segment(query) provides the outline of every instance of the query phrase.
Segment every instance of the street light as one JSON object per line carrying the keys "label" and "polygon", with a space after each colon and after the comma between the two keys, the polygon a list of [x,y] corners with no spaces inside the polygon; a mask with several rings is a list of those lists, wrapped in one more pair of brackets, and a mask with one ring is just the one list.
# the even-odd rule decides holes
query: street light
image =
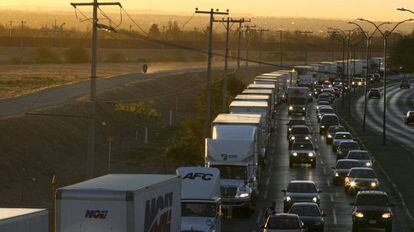
{"label": "street light", "polygon": [[[373,36],[377,31],[379,29],[375,28],[374,32],[369,33],[363,30],[362,26],[354,22],[351,21],[347,23],[355,25],[358,27],[365,38],[366,42],[366,64],[365,81],[365,85],[364,102],[363,125],[362,123],[363,131],[365,131],[366,127],[366,118],[367,112],[366,114],[367,108],[367,102],[368,82],[369,66],[370,52],[371,40]],[[389,22],[385,22],[378,25],[378,27],[380,27],[386,24],[390,24]]]}
{"label": "street light", "polygon": [[[369,23],[372,25],[379,31],[383,38],[384,42],[384,66],[383,83],[383,87],[384,91],[383,96],[383,134],[382,132],[383,145],[386,145],[386,93],[387,87],[386,89],[387,68],[387,63],[388,43],[388,39],[389,37],[397,27],[403,23],[411,21],[414,21],[412,18],[401,21],[396,24],[391,30],[387,31],[382,31],[379,27],[379,25],[377,25],[373,22],[369,20],[362,18],[360,18],[357,20]],[[399,10],[408,11],[412,13],[414,13],[412,11],[402,8]]]}

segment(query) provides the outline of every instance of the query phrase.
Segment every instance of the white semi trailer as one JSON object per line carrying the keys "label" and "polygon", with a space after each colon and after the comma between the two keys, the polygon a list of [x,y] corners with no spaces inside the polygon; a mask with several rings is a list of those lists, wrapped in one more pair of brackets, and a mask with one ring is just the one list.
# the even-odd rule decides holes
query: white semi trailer
{"label": "white semi trailer", "polygon": [[220,179],[220,172],[217,168],[199,167],[181,167],[176,170],[177,174],[181,176],[182,181],[181,202],[181,231],[197,231],[208,232],[212,231],[219,232],[221,231],[221,214]]}
{"label": "white semi trailer", "polygon": [[156,175],[134,174],[110,174],[76,184],[57,189],[57,232],[110,232],[114,231],[137,232],[174,231],[180,231],[181,223],[181,178],[175,175]]}
{"label": "white semi trailer", "polygon": [[49,211],[46,209],[40,209],[18,208],[0,208],[0,231],[3,232],[50,232],[49,221]]}

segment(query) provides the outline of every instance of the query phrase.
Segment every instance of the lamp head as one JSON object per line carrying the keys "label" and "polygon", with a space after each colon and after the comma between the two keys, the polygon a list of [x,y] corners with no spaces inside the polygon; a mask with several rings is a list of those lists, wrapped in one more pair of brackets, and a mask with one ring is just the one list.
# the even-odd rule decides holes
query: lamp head
{"label": "lamp head", "polygon": [[407,9],[403,8],[402,6],[401,8],[397,8],[397,10],[402,11],[407,11]]}

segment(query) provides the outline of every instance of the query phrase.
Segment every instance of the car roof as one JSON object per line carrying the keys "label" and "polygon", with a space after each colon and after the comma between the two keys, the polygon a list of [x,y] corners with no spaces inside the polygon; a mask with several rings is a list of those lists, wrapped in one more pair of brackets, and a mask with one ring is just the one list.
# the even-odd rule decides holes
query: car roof
{"label": "car roof", "polygon": [[270,214],[269,218],[292,218],[299,219],[299,216],[295,214],[282,213],[279,213],[271,215]]}
{"label": "car roof", "polygon": [[293,180],[289,182],[289,184],[294,183],[301,183],[314,184],[315,186],[315,182],[310,180]]}
{"label": "car roof", "polygon": [[384,195],[388,197],[388,194],[386,192],[378,190],[361,190],[363,191],[359,191],[357,195],[357,196],[360,195]]}
{"label": "car roof", "polygon": [[324,114],[323,117],[330,117],[334,116],[337,117],[337,115],[333,113],[327,113],[329,114]]}
{"label": "car roof", "polygon": [[336,131],[335,136],[337,135],[346,134],[352,134],[349,132],[337,132]]}
{"label": "car roof", "polygon": [[374,171],[374,169],[369,167],[353,167],[355,168],[351,168],[351,170],[369,170]]}
{"label": "car roof", "polygon": [[308,126],[306,125],[292,125],[292,128],[308,128]]}
{"label": "car roof", "polygon": [[357,150],[351,150],[348,152],[352,153],[350,152],[361,153],[368,153],[368,154],[370,153],[366,150],[363,150],[359,149]]}
{"label": "car roof", "polygon": [[341,144],[339,145],[350,143],[354,143],[359,144],[355,141],[343,141],[339,143]]}
{"label": "car roof", "polygon": [[359,161],[354,159],[339,159],[337,162],[337,163],[342,162],[354,162],[359,163]]}
{"label": "car roof", "polygon": [[319,208],[319,205],[317,203],[311,202],[297,202],[293,204],[292,207],[295,206],[313,206]]}
{"label": "car roof", "polygon": [[313,145],[312,141],[308,139],[295,139],[293,142],[293,144],[311,144]]}

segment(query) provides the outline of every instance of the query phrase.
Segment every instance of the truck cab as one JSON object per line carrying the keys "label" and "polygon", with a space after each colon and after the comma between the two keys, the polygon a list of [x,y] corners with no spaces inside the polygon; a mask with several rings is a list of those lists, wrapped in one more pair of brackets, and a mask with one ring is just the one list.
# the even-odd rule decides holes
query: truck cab
{"label": "truck cab", "polygon": [[288,90],[288,114],[291,115],[296,113],[305,116],[307,111],[308,96],[310,91],[309,92],[309,88],[305,87],[289,87]]}
{"label": "truck cab", "polygon": [[220,172],[217,168],[197,167],[181,167],[176,170],[177,175],[180,175],[182,180],[181,199],[181,231],[200,231],[207,232],[212,231],[221,232],[221,213]]}
{"label": "truck cab", "polygon": [[253,211],[258,193],[259,175],[257,131],[257,127],[250,125],[213,125],[212,138],[206,138],[205,163],[206,167],[214,167],[220,170],[220,181],[223,210],[227,217],[232,217],[233,213],[241,212],[248,216]]}

